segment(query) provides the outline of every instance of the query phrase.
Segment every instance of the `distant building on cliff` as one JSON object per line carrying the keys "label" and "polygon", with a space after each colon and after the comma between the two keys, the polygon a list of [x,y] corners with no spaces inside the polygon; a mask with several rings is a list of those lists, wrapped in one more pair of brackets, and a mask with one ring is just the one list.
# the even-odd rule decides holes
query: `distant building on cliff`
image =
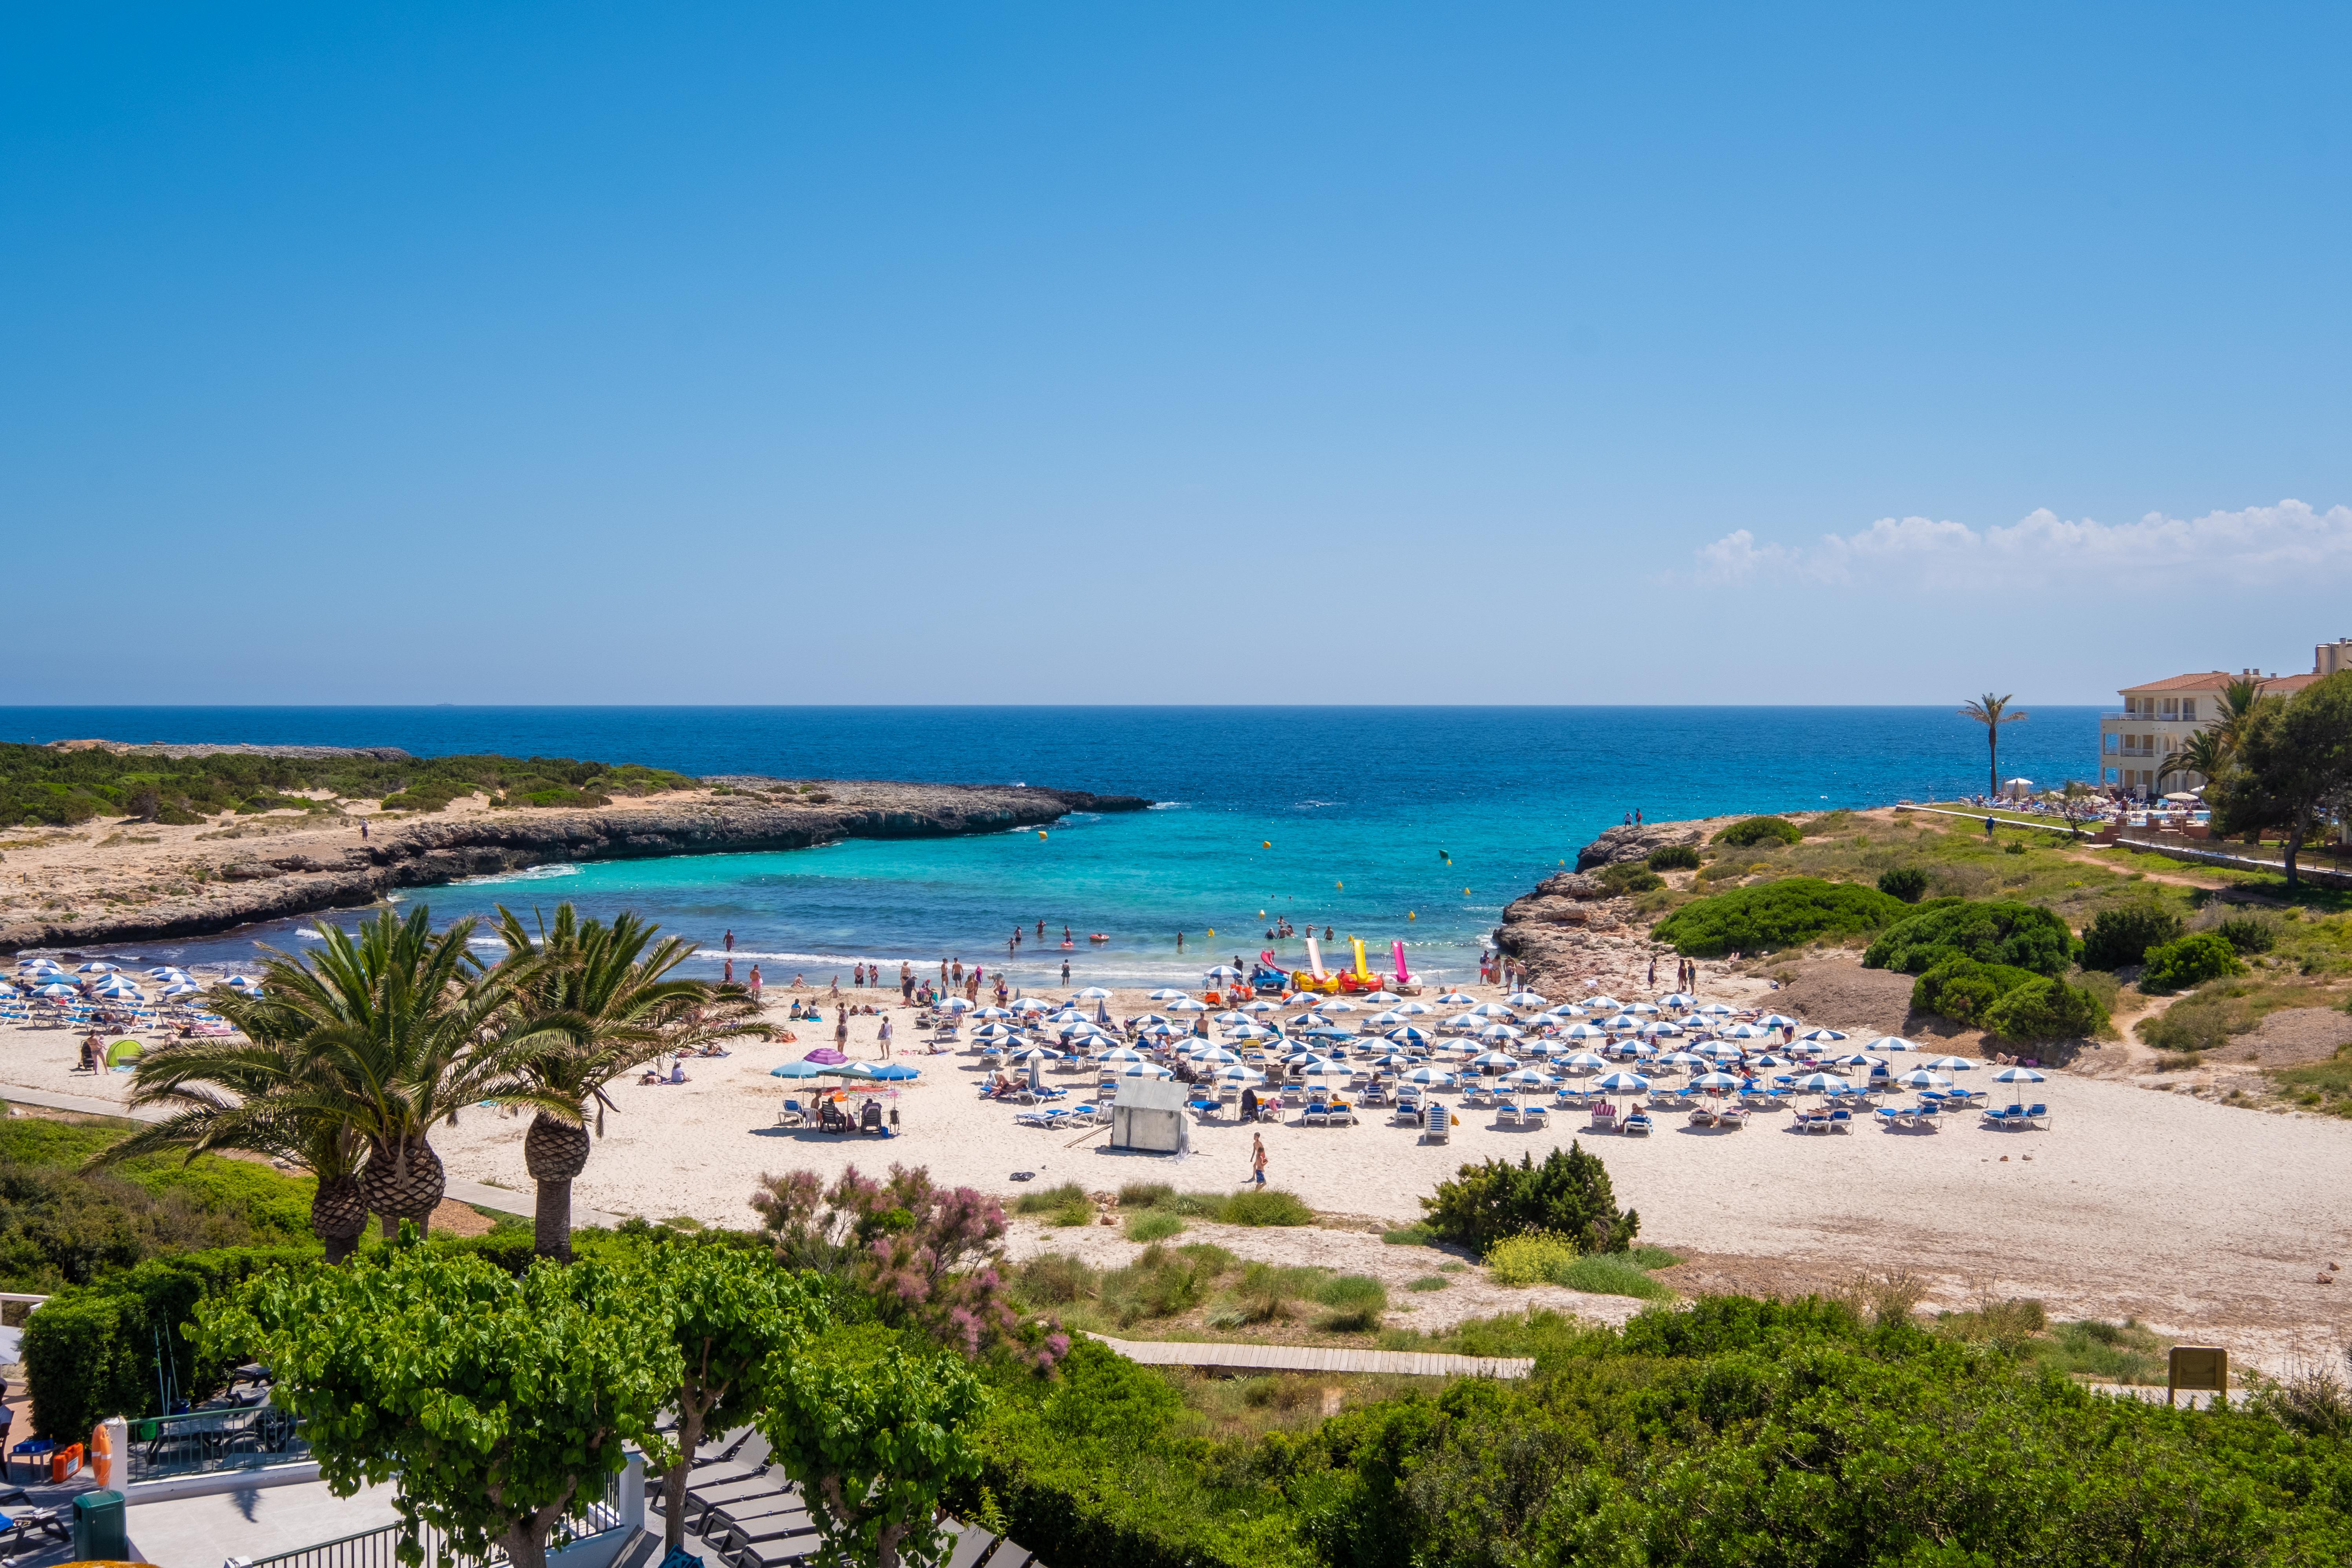
{"label": "distant building on cliff", "polygon": [[2222,691],[2235,679],[2252,679],[2263,694],[2292,695],[2322,677],[2352,668],[2352,637],[2315,647],[2313,671],[2283,677],[2256,670],[2193,672],[2120,689],[2124,711],[2101,715],[2099,781],[2145,799],[2169,791],[2192,791],[2208,782],[2202,774],[2176,773],[2158,781],[2167,759],[2198,731],[2210,727],[2221,718]]}

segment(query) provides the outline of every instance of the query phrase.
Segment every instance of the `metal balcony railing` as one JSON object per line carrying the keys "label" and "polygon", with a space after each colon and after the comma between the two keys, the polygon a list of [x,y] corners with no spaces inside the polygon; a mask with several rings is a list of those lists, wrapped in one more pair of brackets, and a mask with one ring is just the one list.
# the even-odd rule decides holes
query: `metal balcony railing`
{"label": "metal balcony railing", "polygon": [[[396,1552],[404,1527],[395,1523],[260,1560],[230,1559],[230,1568],[398,1568]],[[557,1526],[548,1544],[551,1553],[625,1528],[619,1488],[630,1471],[615,1476],[602,1496],[577,1505]],[[418,1532],[424,1553],[422,1568],[497,1568],[507,1562],[504,1552],[495,1550],[482,1560],[466,1558],[449,1551],[445,1536],[426,1526]]]}
{"label": "metal balcony railing", "polygon": [[295,1416],[266,1402],[246,1407],[205,1410],[129,1422],[129,1479],[135,1481],[296,1462],[309,1456]]}

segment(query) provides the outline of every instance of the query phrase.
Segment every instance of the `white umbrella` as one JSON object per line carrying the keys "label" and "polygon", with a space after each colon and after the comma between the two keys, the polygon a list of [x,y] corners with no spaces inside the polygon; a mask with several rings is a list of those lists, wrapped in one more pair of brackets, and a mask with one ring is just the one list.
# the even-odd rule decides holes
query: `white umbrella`
{"label": "white umbrella", "polygon": [[1606,1091],[1616,1092],[1620,1091],[1639,1092],[1650,1088],[1650,1079],[1639,1074],[1619,1071],[1608,1074],[1595,1080],[1595,1087]]}
{"label": "white umbrella", "polygon": [[1436,1009],[1432,1005],[1417,1000],[1404,1002],[1393,1009],[1401,1014],[1418,1016],[1433,1014]]}
{"label": "white umbrella", "polygon": [[1261,1015],[1280,1010],[1281,1004],[1272,1000],[1260,998],[1243,1005],[1242,1011],[1252,1014]]}
{"label": "white umbrella", "polygon": [[1388,1031],[1385,1037],[1393,1043],[1424,1047],[1431,1044],[1433,1038],[1427,1031],[1407,1026]]}
{"label": "white umbrella", "polygon": [[1578,1022],[1568,1026],[1560,1031],[1563,1037],[1576,1039],[1606,1037],[1608,1031],[1591,1023]]}
{"label": "white umbrella", "polygon": [[1458,1005],[1471,1004],[1475,999],[1469,995],[1457,990],[1450,990],[1435,998],[1438,1004],[1447,1005]]}
{"label": "white umbrella", "polygon": [[1764,1028],[1773,1029],[1801,1026],[1802,1021],[1784,1015],[1775,1013],[1768,1014],[1756,1022]]}
{"label": "white umbrella", "polygon": [[1727,1004],[1717,1002],[1700,1006],[1696,1010],[1711,1016],[1721,1017],[1734,1015],[1738,1010]]}
{"label": "white umbrella", "polygon": [[1612,1032],[1631,1032],[1640,1027],[1642,1020],[1628,1013],[1621,1011],[1602,1020],[1601,1027]]}
{"label": "white umbrella", "polygon": [[1254,1040],[1281,1037],[1279,1031],[1262,1024],[1247,1022],[1227,1029],[1228,1037],[1233,1039]]}
{"label": "white umbrella", "polygon": [[1511,1025],[1493,1022],[1475,1031],[1475,1037],[1480,1040],[1491,1042],[1521,1039],[1524,1035],[1524,1031]]}
{"label": "white umbrella", "polygon": [[1507,1053],[1496,1051],[1487,1051],[1474,1058],[1465,1065],[1482,1068],[1512,1069],[1519,1065],[1517,1058]]}
{"label": "white umbrella", "polygon": [[1925,1068],[1916,1068],[1897,1077],[1893,1081],[1901,1086],[1908,1088],[1948,1088],[1951,1080],[1943,1075]]}
{"label": "white umbrella", "polygon": [[1565,1058],[1559,1065],[1565,1068],[1572,1070],[1600,1070],[1607,1066],[1606,1059],[1596,1054],[1587,1051],[1579,1052]]}
{"label": "white umbrella", "polygon": [[1659,999],[1662,1006],[1669,1008],[1687,1008],[1696,1005],[1697,999],[1690,994],[1676,992],[1666,994]]}
{"label": "white umbrella", "polygon": [[79,994],[77,988],[64,982],[52,982],[37,988],[35,994],[53,1000],[62,1000],[79,997]]}
{"label": "white umbrella", "polygon": [[1104,1062],[1148,1061],[1153,1059],[1150,1054],[1134,1047],[1121,1046],[1108,1048],[1097,1054],[1096,1059]]}
{"label": "white umbrella", "polygon": [[1469,1014],[1479,1017],[1509,1019],[1517,1017],[1511,1008],[1500,1003],[1487,1002],[1475,1005],[1467,1010]]}
{"label": "white umbrella", "polygon": [[1148,993],[1149,1000],[1165,1002],[1189,996],[1188,993],[1180,989],[1163,987]]}
{"label": "white umbrella", "polygon": [[1443,1068],[1432,1066],[1421,1066],[1401,1074],[1399,1082],[1428,1087],[1446,1087],[1453,1084],[1454,1078],[1454,1074]]}
{"label": "white umbrella", "polygon": [[1948,1072],[1974,1070],[1979,1064],[1973,1060],[1963,1057],[1948,1055],[1932,1059],[1926,1064],[1928,1068]]}
{"label": "white umbrella", "polygon": [[1676,1051],[1662,1058],[1661,1065],[1685,1069],[1708,1066],[1707,1058],[1688,1051]]}
{"label": "white umbrella", "polygon": [[1236,980],[1244,977],[1242,970],[1227,965],[1215,965],[1205,972],[1203,978],[1211,982],[1220,982],[1227,980]]}
{"label": "white umbrella", "polygon": [[1361,999],[1368,1005],[1384,1006],[1395,1004],[1402,999],[1397,994],[1383,989],[1367,994]]}
{"label": "white umbrella", "polygon": [[[941,999],[934,1004],[936,1009],[961,1015],[973,1010],[975,1004],[960,997],[950,996]],[[238,982],[234,977],[227,983],[234,986]]]}
{"label": "white umbrella", "polygon": [[1700,1075],[1691,1080],[1691,1087],[1708,1091],[1718,1091],[1735,1089],[1740,1086],[1741,1080],[1733,1075],[1717,1070]]}
{"label": "white umbrella", "polygon": [[1188,1059],[1206,1065],[1223,1065],[1239,1061],[1240,1058],[1231,1050],[1220,1046],[1213,1045],[1190,1052]]}
{"label": "white umbrella", "polygon": [[1114,994],[1108,990],[1097,986],[1089,986],[1074,993],[1073,1000],[1108,1000]]}
{"label": "white umbrella", "polygon": [[1209,1009],[1207,1004],[1190,997],[1182,997],[1168,1004],[1171,1013],[1206,1013]]}
{"label": "white umbrella", "polygon": [[1318,1004],[1317,1010],[1326,1012],[1346,1013],[1360,1010],[1358,1005],[1342,997],[1331,997]]}
{"label": "white umbrella", "polygon": [[1915,1050],[1920,1048],[1913,1043],[1900,1037],[1888,1036],[1875,1038],[1867,1042],[1863,1048],[1874,1052],[1889,1052]]}
{"label": "white umbrella", "polygon": [[1678,1036],[1684,1032],[1679,1026],[1672,1022],[1658,1020],[1643,1025],[1638,1032],[1642,1037],[1652,1038]]}
{"label": "white umbrella", "polygon": [[1825,1073],[1816,1072],[1797,1079],[1791,1087],[1797,1091],[1834,1095],[1852,1091],[1854,1086],[1843,1078]]}
{"label": "white umbrella", "polygon": [[2038,1083],[2046,1081],[2045,1075],[2035,1069],[2020,1066],[2006,1068],[1993,1075],[1993,1081],[2003,1083]]}
{"label": "white umbrella", "polygon": [[1504,1000],[1512,1006],[1540,1009],[1549,1006],[1548,999],[1540,994],[1525,989],[1509,994]]}
{"label": "white umbrella", "polygon": [[1661,1010],[1658,1006],[1647,1002],[1638,1001],[1625,1005],[1622,1011],[1641,1016],[1646,1016],[1657,1014]]}
{"label": "white umbrella", "polygon": [[1604,993],[1585,998],[1578,1005],[1591,1011],[1612,1013],[1621,1011],[1624,1005],[1622,1002]]}
{"label": "white umbrella", "polygon": [[1103,1069],[1103,1076],[1137,1078],[1167,1079],[1172,1077],[1171,1069],[1156,1062],[1146,1060],[1115,1064]]}
{"label": "white umbrella", "polygon": [[1351,1079],[1356,1071],[1354,1067],[1345,1062],[1326,1058],[1302,1069],[1302,1077],[1345,1081]]}
{"label": "white umbrella", "polygon": [[1559,1021],[1564,1022],[1589,1017],[1588,1010],[1577,1005],[1569,1004],[1551,1007],[1545,1016]]}
{"label": "white umbrella", "polygon": [[1842,1041],[1848,1037],[1845,1033],[1829,1028],[1818,1027],[1801,1034],[1798,1038],[1802,1041],[1818,1044]]}
{"label": "white umbrella", "polygon": [[1253,1020],[1250,1015],[1238,1011],[1229,1010],[1214,1016],[1211,1021],[1223,1027],[1231,1027],[1253,1024]]}
{"label": "white umbrella", "polygon": [[1010,1009],[992,1005],[978,1008],[970,1016],[983,1020],[1001,1020],[1012,1018],[1014,1015]]}
{"label": "white umbrella", "polygon": [[1235,1084],[1244,1087],[1253,1087],[1263,1084],[1265,1080],[1264,1074],[1243,1065],[1234,1064],[1222,1067],[1213,1076],[1218,1082]]}
{"label": "white umbrella", "polygon": [[1731,1026],[1720,1031],[1722,1037],[1728,1039],[1744,1039],[1764,1037],[1774,1032],[1753,1024],[1743,1023]]}
{"label": "white umbrella", "polygon": [[1523,1068],[1501,1075],[1496,1081],[1500,1085],[1515,1088],[1539,1088],[1548,1086],[1556,1081],[1551,1076],[1533,1068]]}
{"label": "white umbrella", "polygon": [[75,973],[100,974],[113,973],[120,967],[115,964],[100,961],[92,961],[79,965]]}

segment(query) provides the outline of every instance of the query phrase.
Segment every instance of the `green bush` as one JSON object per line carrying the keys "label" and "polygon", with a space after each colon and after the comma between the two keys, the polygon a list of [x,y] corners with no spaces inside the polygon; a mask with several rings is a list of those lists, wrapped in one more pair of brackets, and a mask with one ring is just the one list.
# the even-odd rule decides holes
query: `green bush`
{"label": "green bush", "polygon": [[1225,1200],[1217,1217],[1229,1224],[1254,1226],[1286,1226],[1311,1225],[1315,1213],[1295,1193],[1276,1189],[1238,1193]]}
{"label": "green bush", "polygon": [[1669,1287],[1654,1279],[1633,1259],[1612,1255],[1593,1255],[1576,1258],[1558,1274],[1552,1282],[1586,1293],[1620,1296],[1654,1300],[1670,1300],[1675,1294]]}
{"label": "green bush", "polygon": [[1702,863],[1698,850],[1691,845],[1672,845],[1654,850],[1645,859],[1650,870],[1662,872],[1672,869],[1695,869]]}
{"label": "green bush", "polygon": [[1539,1166],[1526,1153],[1517,1166],[1498,1158],[1460,1167],[1456,1176],[1440,1183],[1433,1195],[1421,1200],[1430,1228],[1444,1239],[1462,1244],[1484,1254],[1500,1241],[1524,1232],[1541,1231],[1573,1238],[1576,1246],[1588,1252],[1623,1252],[1639,1232],[1639,1217],[1633,1210],[1617,1210],[1606,1165],[1572,1141],[1570,1151],[1552,1150]]}
{"label": "green bush", "polygon": [[1320,1327],[1339,1331],[1368,1331],[1378,1328],[1388,1303],[1386,1289],[1379,1279],[1364,1275],[1339,1275],[1323,1282],[1313,1290],[1316,1302],[1331,1310]]}
{"label": "green bush", "polygon": [[1736,847],[1748,847],[1769,842],[1785,846],[1800,843],[1804,835],[1796,826],[1780,817],[1768,816],[1751,817],[1727,826],[1715,836],[1714,842]]}
{"label": "green bush", "polygon": [[1026,1215],[1053,1214],[1075,1203],[1083,1205],[1087,1202],[1086,1191],[1079,1184],[1070,1182],[1047,1189],[1026,1191],[1018,1195],[1012,1205],[1014,1214]]}
{"label": "green bush", "polygon": [[1613,892],[1621,896],[1653,890],[1664,885],[1663,879],[1639,860],[1612,864],[1597,873],[1598,879]]}
{"label": "green bush", "polygon": [[2142,963],[2147,949],[2175,941],[2182,934],[2182,923],[2178,914],[2153,903],[2129,905],[2100,910],[2083,934],[2081,961],[2084,968],[2111,971]]}
{"label": "green bush", "polygon": [[1731,952],[1756,953],[1798,946],[1822,937],[1864,935],[1881,931],[1914,913],[1904,901],[1871,888],[1810,878],[1790,878],[1726,891],[1689,902],[1658,923],[1652,934],[1688,957],[1717,957]]}
{"label": "green bush", "polygon": [[1907,904],[1916,904],[1924,897],[1929,885],[1927,875],[1923,869],[1914,867],[1903,867],[1890,869],[1881,874],[1876,884],[1879,890]]}
{"label": "green bush", "polygon": [[1146,1209],[1129,1216],[1125,1225],[1125,1233],[1129,1240],[1144,1243],[1164,1240],[1182,1232],[1184,1221],[1174,1214]]}
{"label": "green bush", "polygon": [[1864,966],[1920,974],[1950,958],[1969,958],[1982,963],[2009,965],[2052,976],[2063,974],[2073,963],[2074,939],[2063,921],[2047,909],[2011,900],[1938,900],[1924,904],[1874,942],[1864,954]]}
{"label": "green bush", "polygon": [[1576,1246],[1566,1238],[1547,1231],[1529,1231],[1498,1240],[1486,1254],[1486,1266],[1496,1283],[1517,1287],[1559,1282],[1577,1258]]}
{"label": "green bush", "polygon": [[2110,1015],[2093,991],[2055,979],[2036,977],[2011,990],[1979,1016],[1985,1028],[2006,1039],[2020,1041],[2091,1037],[2108,1027]]}
{"label": "green bush", "polygon": [[1911,1006],[1917,1011],[1935,1014],[1965,1024],[1981,1019],[1996,1002],[2016,989],[2039,978],[2031,971],[2005,965],[1981,963],[1968,958],[1948,958],[1919,977],[1912,990]]}
{"label": "green bush", "polygon": [[2141,990],[2152,994],[2164,994],[2191,987],[2211,979],[2242,973],[2245,967],[2233,946],[2219,934],[2210,932],[2189,935],[2147,952],[2139,984]]}
{"label": "green bush", "polygon": [[2258,953],[2272,951],[2278,940],[2280,926],[2276,919],[2265,915],[2252,914],[2223,918],[2213,928],[2213,932],[2226,941],[2241,954]]}

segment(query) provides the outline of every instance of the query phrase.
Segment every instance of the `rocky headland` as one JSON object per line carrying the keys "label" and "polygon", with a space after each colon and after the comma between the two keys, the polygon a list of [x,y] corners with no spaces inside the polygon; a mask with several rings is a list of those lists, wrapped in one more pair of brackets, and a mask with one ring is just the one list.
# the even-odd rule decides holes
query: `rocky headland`
{"label": "rocky headland", "polygon": [[737,780],[597,807],[491,809],[478,797],[425,815],[270,814],[186,827],[100,821],[79,830],[13,829],[0,846],[0,952],[212,933],[253,921],[372,903],[389,892],[553,863],[793,849],[846,839],[940,837],[1045,826],[1069,814],[1145,810],[1148,799],[1033,786],[919,784],[867,781],[802,782],[811,799],[787,800],[744,792],[743,785],[782,781]]}
{"label": "rocky headland", "polygon": [[1578,852],[1575,870],[1555,874],[1507,906],[1494,936],[1497,950],[1525,965],[1536,990],[1574,991],[1580,983],[1645,969],[1648,959],[1660,950],[1650,937],[1651,920],[1594,874],[1612,865],[1642,861],[1657,849],[1675,845],[1700,846],[1739,816],[1622,826],[1607,829]]}

